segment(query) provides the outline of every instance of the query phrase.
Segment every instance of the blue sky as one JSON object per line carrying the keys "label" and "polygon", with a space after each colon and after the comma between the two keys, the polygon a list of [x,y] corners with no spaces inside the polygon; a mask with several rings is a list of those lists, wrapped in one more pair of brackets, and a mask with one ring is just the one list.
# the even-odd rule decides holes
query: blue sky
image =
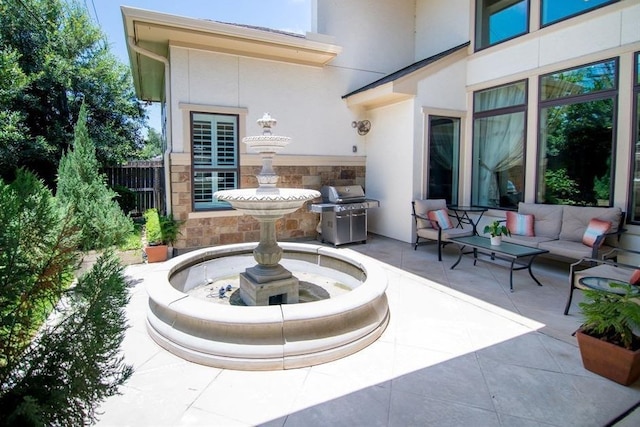
{"label": "blue sky", "polygon": [[[304,34],[311,26],[311,15],[310,0],[122,0],[118,1],[110,0],[83,0],[90,15],[106,34],[113,52],[122,62],[128,65],[128,59],[124,34],[122,17],[120,7],[122,5],[177,15],[226,22],[254,25]],[[160,129],[159,108],[155,107],[148,108],[149,118],[149,126]]]}

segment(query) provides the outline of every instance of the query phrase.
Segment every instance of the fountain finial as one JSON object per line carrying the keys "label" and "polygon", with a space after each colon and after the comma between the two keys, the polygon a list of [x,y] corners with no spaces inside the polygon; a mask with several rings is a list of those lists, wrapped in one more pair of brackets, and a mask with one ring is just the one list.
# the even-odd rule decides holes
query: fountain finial
{"label": "fountain finial", "polygon": [[262,118],[258,119],[257,121],[258,125],[262,127],[263,129],[263,135],[270,135],[272,134],[271,129],[273,127],[277,124],[277,120],[271,117],[269,113],[265,112]]}

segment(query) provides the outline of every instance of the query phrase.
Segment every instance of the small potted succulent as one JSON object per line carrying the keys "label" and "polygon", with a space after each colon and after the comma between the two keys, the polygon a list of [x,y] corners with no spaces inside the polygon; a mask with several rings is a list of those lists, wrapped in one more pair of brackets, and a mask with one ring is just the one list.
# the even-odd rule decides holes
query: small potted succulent
{"label": "small potted succulent", "polygon": [[484,233],[489,233],[491,237],[491,245],[500,245],[502,240],[502,235],[510,236],[510,232],[506,226],[501,223],[503,222],[495,220],[484,227]]}
{"label": "small potted succulent", "polygon": [[623,385],[630,385],[640,378],[640,287],[625,283],[612,281],[608,284],[612,291],[605,291],[589,289],[584,290],[585,301],[579,304],[585,321],[575,334],[577,338],[584,367],[589,370]]}

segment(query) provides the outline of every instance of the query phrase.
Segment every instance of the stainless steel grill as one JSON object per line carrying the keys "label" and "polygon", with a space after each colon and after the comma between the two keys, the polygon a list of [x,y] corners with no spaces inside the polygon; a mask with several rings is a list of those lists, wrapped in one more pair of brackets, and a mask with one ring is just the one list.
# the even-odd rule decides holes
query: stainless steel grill
{"label": "stainless steel grill", "polygon": [[358,185],[350,185],[348,186],[325,186],[321,188],[322,203],[311,205],[310,210],[321,214],[321,241],[331,243],[336,246],[354,242],[366,243],[367,235],[367,209],[379,207],[379,200],[367,199],[362,187]]}

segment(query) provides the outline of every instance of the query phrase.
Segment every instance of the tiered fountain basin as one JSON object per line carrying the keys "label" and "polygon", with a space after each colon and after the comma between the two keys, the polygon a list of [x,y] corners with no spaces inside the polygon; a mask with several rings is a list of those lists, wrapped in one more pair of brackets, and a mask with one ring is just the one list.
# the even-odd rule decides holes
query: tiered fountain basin
{"label": "tiered fountain basin", "polygon": [[338,281],[351,290],[338,296],[313,302],[263,306],[242,306],[218,304],[188,294],[191,290],[206,283],[206,277],[212,280],[239,275],[247,266],[247,257],[251,255],[257,243],[246,243],[207,248],[187,253],[168,261],[148,279],[149,307],[147,317],[147,326],[151,337],[162,347],[181,358],[204,365],[237,370],[278,370],[305,367],[332,361],[357,352],[377,340],[384,331],[389,321],[389,310],[386,296],[387,274],[376,261],[348,249],[336,249],[313,244],[280,242],[283,252],[282,263],[294,273],[303,270]]}

